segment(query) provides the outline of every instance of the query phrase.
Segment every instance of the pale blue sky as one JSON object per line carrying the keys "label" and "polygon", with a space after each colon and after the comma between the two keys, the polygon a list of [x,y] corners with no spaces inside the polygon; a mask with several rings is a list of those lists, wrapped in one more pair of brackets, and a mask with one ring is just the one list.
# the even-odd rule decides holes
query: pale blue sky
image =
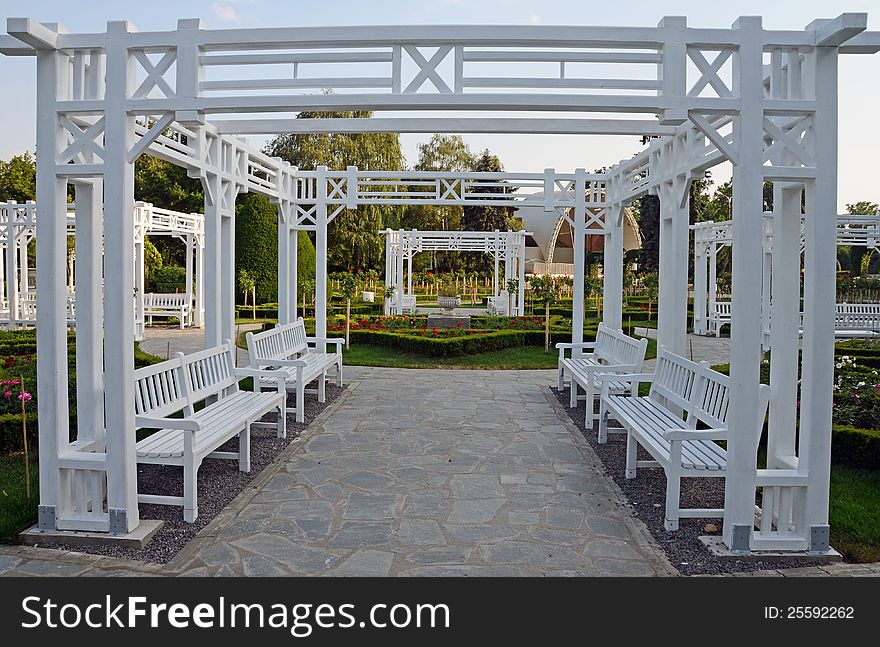
{"label": "pale blue sky", "polygon": [[[880,30],[880,0],[795,0],[716,2],[709,0],[675,2],[554,0],[539,2],[535,0],[384,0],[369,2],[365,0],[158,0],[131,2],[99,0],[56,1],[42,0],[1,0],[0,5],[0,28],[5,28],[6,17],[23,16],[62,23],[70,31],[103,32],[107,20],[127,19],[142,31],[174,29],[178,17],[200,17],[208,28],[234,27],[387,24],[560,24],[653,26],[665,15],[687,15],[690,26],[727,28],[739,15],[762,15],[767,28],[800,29],[817,17],[832,17],[849,10],[869,13],[868,29]],[[873,155],[877,107],[880,103],[880,55],[840,57],[840,165],[839,204],[865,199],[880,203],[880,189]],[[641,148],[636,137],[506,135],[464,136],[473,150],[488,148],[498,154],[509,171],[535,171],[551,166],[566,172],[577,167],[592,169],[630,157]],[[35,65],[31,58],[0,57],[0,81],[7,92],[0,104],[0,160],[35,147],[34,96]],[[411,164],[416,160],[418,143],[427,139],[425,135],[403,135],[404,153]],[[263,140],[255,137],[250,142],[260,146]]]}

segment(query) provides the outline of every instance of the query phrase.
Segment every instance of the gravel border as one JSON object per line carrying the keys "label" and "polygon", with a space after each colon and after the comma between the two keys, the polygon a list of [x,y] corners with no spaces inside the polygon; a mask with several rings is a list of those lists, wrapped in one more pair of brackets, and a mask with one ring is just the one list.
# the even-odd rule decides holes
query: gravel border
{"label": "gravel border", "polygon": [[[570,408],[568,389],[560,391],[554,386],[550,390],[605,466],[606,474],[613,479],[630,503],[635,514],[643,522],[675,568],[683,575],[710,575],[805,567],[825,564],[820,560],[785,560],[763,559],[755,560],[719,559],[711,554],[697,537],[708,534],[720,535],[722,527],[721,519],[680,519],[679,531],[667,532],[663,524],[666,482],[665,474],[661,468],[640,468],[636,479],[627,480],[624,475],[626,458],[626,434],[609,434],[607,444],[599,444],[597,440],[598,423],[588,431],[584,423],[586,403],[580,400],[576,408]],[[723,507],[724,495],[724,478],[683,478],[681,488],[681,502],[684,507]],[[717,531],[710,533],[705,530],[708,523],[715,524]],[[639,459],[651,459],[640,447]]]}
{"label": "gravel border", "polygon": [[[275,428],[254,428],[251,432],[251,471],[247,473],[239,472],[237,460],[209,459],[203,460],[198,473],[198,517],[194,523],[185,523],[181,507],[150,504],[140,504],[140,518],[163,520],[164,525],[143,549],[113,545],[70,545],[62,543],[43,545],[50,548],[165,565],[170,561],[257,478],[264,469],[271,465],[290,444],[297,442],[313,420],[343,393],[347,386],[338,387],[328,382],[325,403],[319,403],[314,395],[307,395],[305,403],[305,422],[296,423],[294,409],[290,409],[287,420],[287,438],[277,438]],[[175,466],[138,464],[138,492],[176,496],[183,495],[183,479],[182,468]],[[221,447],[221,451],[238,451],[238,438],[233,438]],[[276,414],[267,414],[263,420],[274,422]],[[288,406],[294,406],[294,394],[288,394]]]}

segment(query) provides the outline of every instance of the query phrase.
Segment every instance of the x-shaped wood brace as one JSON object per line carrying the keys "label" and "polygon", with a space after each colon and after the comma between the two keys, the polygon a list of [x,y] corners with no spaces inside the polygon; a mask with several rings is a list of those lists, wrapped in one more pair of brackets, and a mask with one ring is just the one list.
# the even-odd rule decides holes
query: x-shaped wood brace
{"label": "x-shaped wood brace", "polygon": [[806,167],[813,167],[816,163],[815,157],[805,148],[797,138],[802,133],[813,124],[809,115],[803,115],[781,127],[765,116],[763,120],[763,131],[773,139],[773,144],[764,151],[765,159],[769,159],[772,155],[773,150],[778,146],[783,147],[793,155]]}
{"label": "x-shaped wood brace", "polygon": [[174,98],[176,94],[164,79],[164,75],[176,59],[176,47],[166,51],[158,63],[154,65],[143,50],[134,50],[134,56],[143,68],[147,75],[140,85],[135,91],[132,96],[133,99],[146,98],[154,87],[159,89],[167,98]]}
{"label": "x-shaped wood brace", "polygon": [[451,89],[443,80],[436,69],[437,67],[453,49],[451,45],[446,45],[438,48],[430,60],[426,60],[417,47],[413,46],[404,46],[404,49],[419,68],[419,72],[406,87],[403,92],[405,94],[415,93],[425,82],[426,80],[430,80],[437,90],[442,93],[452,93]]}
{"label": "x-shaped wood brace", "polygon": [[74,138],[72,143],[63,151],[59,155],[59,163],[65,164],[77,157],[86,148],[90,149],[99,157],[104,160],[104,150],[96,141],[97,137],[104,131],[104,117],[102,117],[93,124],[83,129],[65,116],[61,115],[59,118],[61,124]]}
{"label": "x-shaped wood brace", "polygon": [[721,50],[711,64],[707,60],[701,51],[695,48],[688,48],[688,55],[702,75],[688,93],[688,97],[697,97],[707,85],[711,85],[717,94],[719,98],[732,97],[732,92],[720,78],[718,72],[727,60],[733,54],[733,49],[725,49]]}

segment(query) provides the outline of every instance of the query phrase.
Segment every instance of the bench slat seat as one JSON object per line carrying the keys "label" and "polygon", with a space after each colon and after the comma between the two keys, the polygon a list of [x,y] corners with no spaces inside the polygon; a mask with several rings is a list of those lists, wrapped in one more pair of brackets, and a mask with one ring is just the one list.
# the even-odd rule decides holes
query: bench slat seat
{"label": "bench slat seat", "polygon": [[[597,373],[638,373],[641,369],[647,349],[647,339],[636,339],[624,334],[622,330],[616,330],[599,323],[595,342],[575,344],[561,343],[555,345],[559,351],[558,370],[558,387],[561,392],[565,386],[565,377],[569,376],[570,404],[572,408],[577,406],[579,386],[585,391],[586,408],[585,425],[591,428],[595,419],[594,402],[600,390],[593,376]],[[628,393],[636,394],[630,382],[610,381],[607,385],[609,393],[621,395]],[[583,355],[583,349],[588,349],[592,351]],[[570,351],[572,356],[566,356],[566,351]]]}
{"label": "bench slat seat", "polygon": [[[277,401],[277,394],[272,392],[255,393],[246,391],[240,391],[221,400],[214,406],[208,407],[195,413],[191,418],[200,422],[202,428],[195,436],[194,454],[206,456],[237,433],[243,424],[255,422],[263,416],[268,408],[275,408]],[[180,458],[184,457],[184,431],[177,429],[162,429],[137,443],[137,454],[139,462],[150,462],[151,459]]]}
{"label": "bench slat seat", "polygon": [[[325,402],[325,390],[328,371],[335,369],[337,386],[342,386],[342,339],[310,338],[306,336],[304,321],[299,317],[294,323],[278,324],[275,328],[259,333],[248,332],[246,336],[251,366],[256,370],[272,370],[272,375],[262,375],[258,381],[259,388],[275,389],[282,382],[287,391],[295,393],[295,410],[297,422],[304,422],[305,386],[318,378],[318,402]],[[327,344],[335,344],[336,352],[326,352]]]}
{"label": "bench slat seat", "polygon": [[[139,502],[167,505],[183,505],[184,521],[192,522],[198,517],[197,496],[197,476],[199,467],[205,458],[238,459],[240,471],[250,472],[250,430],[255,425],[270,425],[258,422],[266,413],[276,412],[275,427],[280,438],[286,435],[286,389],[280,384],[274,392],[249,392],[239,389],[239,379],[252,377],[256,385],[261,377],[272,377],[272,372],[235,368],[233,345],[228,341],[223,345],[188,355],[178,352],[174,359],[136,370],[134,388],[135,425],[140,429],[153,429],[152,433],[135,444],[136,462],[146,464],[178,465],[184,467],[184,497],[138,493]],[[239,440],[239,452],[222,452],[217,449],[237,435]]]}
{"label": "bench slat seat", "polygon": [[[609,417],[614,417],[627,434],[626,463],[626,479],[635,478],[638,467],[658,466],[664,469],[666,476],[666,504],[664,524],[667,530],[677,530],[680,517],[722,517],[724,510],[680,508],[680,482],[682,477],[726,477],[727,452],[718,442],[727,438],[728,390],[729,378],[711,369],[706,362],[697,364],[660,348],[654,375],[636,375],[596,374],[596,379],[601,383],[599,437],[607,438]],[[640,382],[652,382],[648,396],[628,397],[612,394],[610,386],[621,381],[629,381],[635,389]],[[762,423],[769,403],[769,385],[760,385],[758,407]],[[653,461],[638,461],[637,456],[640,445],[652,456]],[[757,435],[761,432],[762,424],[758,424]],[[696,428],[701,424],[706,428]]]}

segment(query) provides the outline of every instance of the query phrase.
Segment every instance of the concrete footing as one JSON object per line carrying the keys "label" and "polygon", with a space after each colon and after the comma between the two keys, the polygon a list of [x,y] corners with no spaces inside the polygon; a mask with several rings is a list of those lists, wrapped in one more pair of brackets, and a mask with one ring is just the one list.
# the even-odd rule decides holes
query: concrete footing
{"label": "concrete footing", "polygon": [[19,536],[25,545],[41,545],[64,544],[79,546],[116,545],[141,549],[146,545],[164,524],[161,520],[141,520],[140,524],[132,531],[126,534],[120,535],[98,532],[54,530],[42,530],[34,526],[22,532]]}

